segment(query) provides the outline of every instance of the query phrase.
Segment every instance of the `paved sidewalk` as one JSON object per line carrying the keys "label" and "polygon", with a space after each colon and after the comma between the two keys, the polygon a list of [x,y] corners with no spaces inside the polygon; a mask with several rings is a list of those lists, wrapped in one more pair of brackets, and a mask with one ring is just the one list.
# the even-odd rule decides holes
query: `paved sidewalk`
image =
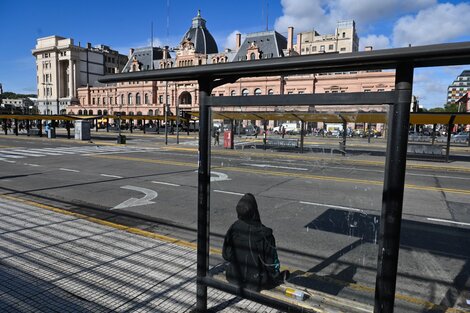
{"label": "paved sidewalk", "polygon": [[[196,272],[196,253],[194,249],[134,234],[126,231],[124,227],[102,225],[83,218],[76,214],[63,214],[25,202],[7,199],[0,196],[0,312],[187,312],[195,308],[196,290],[195,278]],[[243,299],[209,288],[209,308],[213,308],[217,312],[277,312],[277,311]]]}

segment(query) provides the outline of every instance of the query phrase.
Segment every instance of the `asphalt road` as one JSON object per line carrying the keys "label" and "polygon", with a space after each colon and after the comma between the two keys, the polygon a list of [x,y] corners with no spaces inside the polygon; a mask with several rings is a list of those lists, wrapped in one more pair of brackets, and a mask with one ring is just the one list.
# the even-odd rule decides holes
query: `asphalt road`
{"label": "asphalt road", "polygon": [[[231,151],[217,147],[212,151],[211,214],[211,246],[220,248],[223,236],[230,225],[236,218],[235,205],[243,193],[250,192],[256,195],[263,223],[273,229],[280,252],[281,263],[293,270],[308,272],[312,279],[298,278],[295,283],[333,294],[373,304],[377,250],[376,241],[380,214],[384,163],[383,158],[362,154],[344,157],[327,153],[309,153],[302,155],[296,153],[254,149],[247,149]],[[197,222],[197,148],[195,139],[182,139],[183,145],[163,146],[162,135],[156,139],[137,138],[124,146],[111,145],[106,140],[93,143],[8,136],[0,136],[0,193],[28,197],[66,207],[89,208],[147,216],[161,223],[161,232],[194,241]],[[397,293],[397,312],[444,312],[446,307],[454,308],[455,312],[464,312],[470,308],[465,302],[470,296],[470,163],[458,162],[450,163],[409,161],[407,170]],[[211,264],[219,262],[221,258],[214,254]]]}

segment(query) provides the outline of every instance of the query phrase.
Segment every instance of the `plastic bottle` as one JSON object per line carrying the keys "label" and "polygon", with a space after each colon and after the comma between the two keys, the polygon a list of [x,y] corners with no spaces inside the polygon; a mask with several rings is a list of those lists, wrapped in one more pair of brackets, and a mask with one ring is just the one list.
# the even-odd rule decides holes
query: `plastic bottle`
{"label": "plastic bottle", "polygon": [[294,289],[292,288],[286,288],[285,291],[285,295],[291,298],[295,298],[296,300],[303,301],[305,298],[305,294],[303,291]]}

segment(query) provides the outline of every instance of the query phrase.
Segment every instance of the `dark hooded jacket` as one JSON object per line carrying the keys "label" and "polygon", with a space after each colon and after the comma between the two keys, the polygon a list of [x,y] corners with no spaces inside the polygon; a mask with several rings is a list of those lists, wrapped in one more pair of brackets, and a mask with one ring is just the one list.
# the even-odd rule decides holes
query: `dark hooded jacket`
{"label": "dark hooded jacket", "polygon": [[276,277],[278,277],[280,264],[278,259],[274,236],[272,230],[261,223],[260,217],[257,205],[256,200],[252,194],[245,194],[240,200],[237,206],[238,219],[228,230],[224,240],[223,249],[223,258],[230,263],[226,272],[226,276],[228,281],[242,287],[258,291],[264,288],[270,288],[275,285]]}

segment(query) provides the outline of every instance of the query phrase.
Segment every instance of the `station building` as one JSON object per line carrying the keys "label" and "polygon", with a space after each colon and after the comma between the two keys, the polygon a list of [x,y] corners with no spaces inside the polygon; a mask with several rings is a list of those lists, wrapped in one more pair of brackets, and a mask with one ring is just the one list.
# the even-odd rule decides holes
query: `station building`
{"label": "station building", "polygon": [[[294,57],[300,55],[316,53],[349,53],[358,51],[358,37],[356,33],[354,21],[338,22],[335,34],[323,36],[314,31],[298,34],[294,45],[294,28],[288,27],[287,38],[275,31],[269,31],[250,33],[242,40],[241,34],[236,35],[235,50],[227,49],[219,51],[216,42],[206,26],[206,21],[199,12],[192,20],[191,25],[176,48],[161,47],[148,47],[136,49],[130,49],[128,61],[121,72],[155,70],[174,67],[186,67],[229,62],[248,62],[260,59]],[[129,115],[164,115],[167,106],[170,114],[198,111],[198,85],[196,81],[168,82],[139,81],[119,83],[102,86],[86,86],[77,88],[78,102],[71,103],[67,110],[67,114],[90,115],[112,115],[117,112]],[[213,96],[232,96],[319,93],[368,92],[390,91],[395,87],[395,73],[391,71],[363,72],[328,73],[283,77],[265,77],[243,78],[234,83],[224,85],[213,90]],[[379,106],[364,105],[359,107],[347,108],[322,106],[308,107],[281,107],[275,110],[283,111],[336,112],[343,111],[383,112],[386,108]],[[258,107],[249,109],[253,111],[269,111],[273,108]],[[259,125],[261,121],[245,121],[244,123],[255,123]],[[275,127],[278,122],[271,121],[269,127]],[[379,130],[383,125],[372,125]],[[237,108],[224,108],[224,110],[237,110]],[[359,125],[347,125],[353,129]]]}

